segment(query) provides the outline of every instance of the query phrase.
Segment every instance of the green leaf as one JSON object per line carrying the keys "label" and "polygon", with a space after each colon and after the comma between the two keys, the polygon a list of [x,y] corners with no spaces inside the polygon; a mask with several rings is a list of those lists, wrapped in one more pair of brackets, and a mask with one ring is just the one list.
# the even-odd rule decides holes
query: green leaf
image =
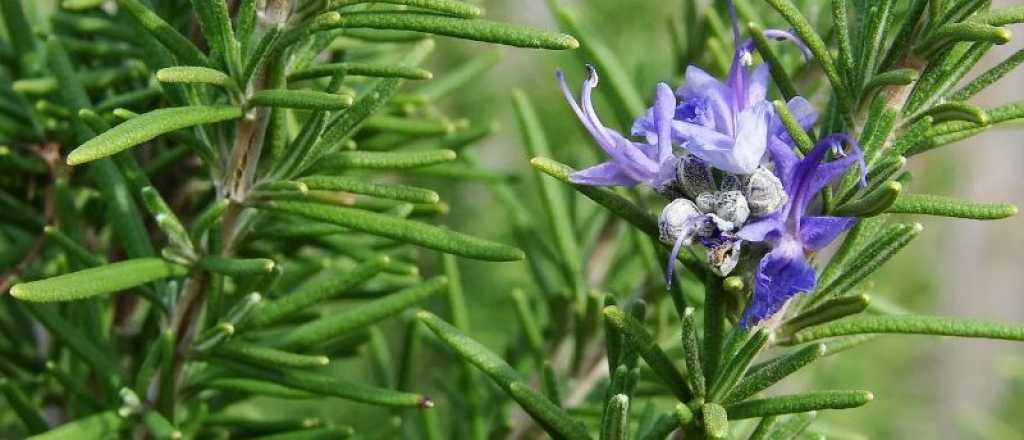
{"label": "green leaf", "polygon": [[904,107],[907,113],[913,114],[942,102],[948,91],[959,83],[992,47],[992,43],[981,42],[977,43],[955,45],[947,50],[942,50],[924,71],[907,102]]}
{"label": "green leaf", "polygon": [[929,116],[933,117],[933,123],[938,123],[950,121],[964,121],[983,126],[991,124],[991,119],[987,113],[981,108],[971,104],[962,102],[948,102],[933,106],[920,113],[920,117]]}
{"label": "green leaf", "polygon": [[875,216],[881,214],[891,208],[902,192],[902,186],[899,182],[889,181],[875,190],[854,201],[842,204],[833,210],[830,215],[845,217],[860,217],[862,218]]}
{"label": "green leaf", "polygon": [[966,100],[992,85],[1017,68],[1022,63],[1024,63],[1024,48],[1016,52],[1000,63],[977,77],[962,87],[956,92],[950,95],[949,99],[953,101],[961,101]]}
{"label": "green leaf", "polygon": [[[723,279],[712,273],[707,273],[704,278],[704,290],[703,325],[704,329],[703,336],[703,343],[701,355],[703,362],[702,368],[706,378],[713,380],[718,374],[721,362],[727,342],[725,338],[725,298],[726,293],[723,287]],[[741,329],[735,328],[736,332]],[[712,382],[709,386],[713,386]]]}
{"label": "green leaf", "polygon": [[51,226],[45,226],[44,232],[49,240],[60,247],[68,256],[73,258],[90,267],[102,265],[106,263],[105,259],[78,243],[55,227]]}
{"label": "green leaf", "polygon": [[980,12],[969,18],[969,21],[974,22],[982,23],[994,26],[1002,26],[1012,24],[1020,23],[1024,22],[1024,6],[1012,6],[1004,8],[987,10]]}
{"label": "green leaf", "polygon": [[[927,133],[927,137],[932,138],[928,142],[916,144],[907,155],[918,154],[974,135],[984,130],[987,126],[965,121],[953,121],[933,126]],[[1024,102],[1017,102],[988,109],[984,112],[989,116],[990,126],[995,124],[1024,119]]]}
{"label": "green leaf", "polygon": [[723,439],[728,438],[729,431],[727,414],[725,409],[719,404],[709,402],[702,405],[702,411],[704,428],[704,432],[707,438],[712,439]]}
{"label": "green leaf", "polygon": [[689,401],[693,396],[687,382],[668,356],[657,344],[651,335],[644,329],[642,324],[634,318],[617,307],[609,306],[604,309],[603,314],[607,321],[626,337],[626,341],[639,353],[655,373],[670,389],[675,396],[681,401]]}
{"label": "green leaf", "polygon": [[296,327],[285,335],[280,345],[286,348],[306,348],[333,338],[373,324],[398,313],[442,291],[448,284],[447,277],[439,276],[380,299],[348,308],[341,312],[332,314]]}
{"label": "green leaf", "polygon": [[219,346],[214,355],[236,360],[247,363],[273,367],[318,368],[327,366],[331,361],[327,356],[298,354],[250,343],[234,340]]}
{"label": "green leaf", "polygon": [[858,80],[856,86],[862,86],[874,76],[877,68],[877,63],[887,36],[887,29],[892,24],[894,0],[874,1],[868,12],[866,20],[863,26],[864,30],[858,64],[860,70],[856,72]]}
{"label": "green leaf", "polygon": [[19,57],[31,54],[36,50],[36,43],[35,34],[30,24],[23,8],[21,0],[4,0],[0,2],[0,14],[2,16],[5,27],[6,33],[11,43],[11,48]]}
{"label": "green leaf", "polygon": [[421,136],[440,135],[451,135],[456,129],[456,125],[450,121],[443,119],[414,119],[403,117],[398,117],[387,115],[375,115],[367,120],[364,126],[367,129],[391,134],[402,135],[417,135]]}
{"label": "green leaf", "polygon": [[[782,440],[798,438],[813,422],[817,416],[817,412],[811,411],[809,412],[795,414],[770,426],[770,430],[765,438],[769,440]],[[763,420],[771,419],[775,421],[774,415],[771,417],[767,417]]]}
{"label": "green leaf", "polygon": [[276,45],[280,36],[283,34],[283,25],[279,25],[270,28],[261,36],[255,47],[251,49],[242,71],[242,75],[239,81],[243,84],[248,84],[259,69],[264,68],[270,54],[270,49]]}
{"label": "green leaf", "polygon": [[192,42],[145,5],[139,0],[117,0],[118,5],[131,15],[136,21],[140,25],[173,54],[182,63],[198,66],[210,66],[209,60]]}
{"label": "green leaf", "polygon": [[319,64],[288,74],[288,81],[306,80],[324,77],[331,77],[337,75],[394,78],[400,78],[414,80],[428,80],[433,78],[433,74],[428,70],[416,67],[397,64],[381,64],[357,62],[345,62],[341,63],[333,63]]}
{"label": "green leaf", "polygon": [[250,394],[275,398],[284,399],[306,400],[309,399],[321,399],[324,397],[314,393],[268,381],[237,377],[226,377],[222,378],[218,378],[203,382],[201,385],[205,388],[236,393]]}
{"label": "green leaf", "polygon": [[834,32],[836,36],[838,49],[837,54],[838,58],[837,62],[839,71],[842,77],[850,81],[849,86],[853,86],[852,82],[854,78],[854,68],[853,51],[851,41],[851,36],[849,26],[849,16],[847,4],[847,0],[831,0],[831,7]]}
{"label": "green leaf", "polygon": [[157,440],[178,440],[182,438],[182,434],[170,421],[157,411],[152,409],[146,409],[142,415],[142,419],[147,428],[150,435]]}
{"label": "green leaf", "polygon": [[873,90],[889,86],[904,86],[909,85],[916,81],[919,77],[919,71],[909,68],[901,68],[884,72],[876,75],[871,78],[864,87],[866,95],[870,96]]}
{"label": "green leaf", "polygon": [[327,375],[303,370],[287,369],[270,369],[252,365],[223,360],[219,364],[244,376],[262,381],[271,385],[282,385],[289,388],[305,391],[320,397],[329,396],[375,405],[400,408],[407,407],[426,409],[433,407],[433,402],[427,397],[422,395],[369,386],[359,383],[335,378]]}
{"label": "green leaf", "polygon": [[[326,130],[319,139],[309,147],[308,151],[296,151],[297,157],[295,166],[283,169],[289,173],[295,170],[302,171],[319,162],[323,155],[328,152],[333,151],[339,146],[350,140],[367,119],[379,111],[384,105],[388,103],[403,83],[402,78],[385,78],[380,80],[359,97],[353,106],[327,123]],[[425,40],[412,48],[406,56],[402,64],[409,65],[419,64],[432,50],[434,46],[433,40]],[[289,177],[293,174],[285,174]]]}
{"label": "green leaf", "polygon": [[701,347],[697,332],[697,326],[693,307],[687,307],[684,312],[682,318],[682,345],[684,353],[684,357],[687,368],[687,376],[693,390],[696,395],[702,397],[706,395],[706,385],[701,358]]}
{"label": "green leaf", "polygon": [[191,0],[193,6],[197,13],[202,30],[204,38],[210,45],[215,58],[220,60],[233,75],[237,76],[242,68],[241,63],[241,47],[235,36],[232,26],[231,17],[227,1]]}
{"label": "green leaf", "polygon": [[406,169],[423,167],[453,161],[457,158],[457,154],[450,150],[431,150],[429,151],[377,152],[361,151],[349,151],[330,154],[322,158],[315,166],[314,170],[376,169]]}
{"label": "green leaf", "polygon": [[786,103],[779,100],[773,101],[776,112],[790,136],[794,140],[799,151],[805,154],[809,152],[814,147],[813,142],[809,135],[804,130],[800,123],[790,111]]}
{"label": "green leaf", "polygon": [[933,32],[916,47],[915,51],[925,57],[930,57],[951,44],[962,42],[987,42],[999,45],[1009,42],[1012,34],[1008,29],[976,22],[959,22],[945,25]]}
{"label": "green leaf", "polygon": [[678,422],[671,414],[662,414],[654,421],[652,423],[645,432],[638,431],[636,435],[639,440],[663,440],[671,435],[679,426]]}
{"label": "green leaf", "polygon": [[274,260],[263,258],[249,258],[249,259],[225,257],[210,255],[202,258],[196,263],[196,267],[205,270],[227,276],[240,279],[255,276],[263,276],[270,273],[274,270],[275,264]]}
{"label": "green leaf", "polygon": [[930,130],[934,121],[932,117],[926,116],[915,122],[892,142],[891,146],[888,151],[888,157],[906,156],[918,146],[926,142],[929,130]]}
{"label": "green leaf", "polygon": [[63,9],[74,11],[81,11],[100,7],[106,0],[63,0],[60,4]]}
{"label": "green leaf", "polygon": [[839,391],[821,391],[803,394],[778,396],[761,399],[750,400],[725,406],[729,419],[732,420],[831,409],[843,409],[860,407],[874,399],[873,394],[867,391],[841,390]]}
{"label": "green leaf", "polygon": [[768,341],[769,334],[762,329],[750,336],[750,337],[731,359],[730,358],[720,370],[708,395],[707,400],[713,402],[721,402],[728,394],[744,374],[752,361]]}
{"label": "green leaf", "polygon": [[777,416],[768,416],[761,419],[758,424],[748,438],[748,440],[766,440],[777,420]]}
{"label": "green leaf", "polygon": [[53,337],[67,347],[75,355],[83,360],[97,375],[102,383],[110,390],[117,389],[120,383],[119,368],[109,357],[108,353],[97,346],[95,342],[86,336],[80,328],[75,328],[50,305],[40,304],[26,304],[26,310],[48,330]]}
{"label": "green leaf", "polygon": [[628,440],[629,436],[629,422],[630,400],[628,396],[623,394],[616,394],[609,399],[605,413],[606,414],[603,425],[601,427],[601,440]]}
{"label": "green leaf", "polygon": [[160,333],[155,341],[146,349],[146,353],[142,360],[141,364],[138,368],[135,376],[134,387],[136,394],[141,393],[145,395],[157,374],[160,367],[161,363],[165,361],[162,357],[166,353],[173,352],[174,346],[176,342],[175,333],[171,328]]}
{"label": "green leaf", "polygon": [[541,328],[534,318],[535,313],[531,309],[528,300],[523,289],[513,289],[511,294],[515,307],[516,315],[522,328],[529,346],[536,356],[543,362],[545,355],[545,341],[542,335]]}
{"label": "green leaf", "polygon": [[429,102],[436,101],[454,91],[458,90],[472,80],[480,77],[486,72],[495,66],[501,60],[501,52],[491,51],[477,55],[445,72],[445,74],[417,89],[417,93],[421,95]]}
{"label": "green leaf", "polygon": [[766,0],[769,4],[779,12],[794,28],[796,34],[803,40],[822,67],[835,92],[839,107],[844,113],[850,110],[850,100],[847,88],[841,77],[830,52],[826,44],[803,15],[795,4],[790,0]]}
{"label": "green leaf", "polygon": [[135,90],[128,92],[113,95],[98,103],[93,109],[98,114],[108,113],[117,108],[131,108],[142,105],[162,96],[163,92],[159,86],[152,86],[146,88]]}
{"label": "green leaf", "polygon": [[463,18],[473,18],[482,14],[482,10],[477,6],[470,3],[452,0],[330,0],[326,9],[336,9],[348,6],[369,3],[385,3],[408,6],[432,11]]}
{"label": "green leaf", "polygon": [[1019,212],[1017,207],[1007,203],[982,203],[936,195],[916,194],[903,194],[885,211],[891,213],[933,215],[938,216],[982,220],[993,220],[1006,218],[1014,216]]}
{"label": "green leaf", "polygon": [[29,437],[28,440],[97,440],[117,438],[122,431],[132,426],[131,422],[119,416],[116,411],[111,410],[71,421],[44,433]]}
{"label": "green leaf", "polygon": [[304,428],[297,430],[256,437],[252,437],[253,440],[336,440],[352,438],[355,434],[354,428],[347,426],[331,426],[322,428]]}
{"label": "green leaf", "polygon": [[723,401],[727,403],[742,401],[766,389],[826,354],[826,347],[822,344],[812,344],[790,353],[754,366],[751,370],[729,393]]}
{"label": "green leaf", "polygon": [[150,182],[146,181],[139,184],[147,184],[140,190],[143,202],[150,214],[154,216],[158,226],[168,237],[169,244],[177,250],[185,253],[190,256],[194,253],[194,246],[188,233],[176,215],[156,189],[151,186],[147,186]]}
{"label": "green leaf", "polygon": [[8,379],[0,377],[0,392],[5,398],[9,407],[15,413],[31,434],[38,434],[46,431],[50,429],[39,408],[35,407],[18,387]]}
{"label": "green leaf", "polygon": [[319,190],[340,191],[414,203],[424,203],[431,204],[440,202],[440,197],[435,191],[404,185],[376,183],[366,181],[366,179],[341,176],[310,176],[301,178],[297,181],[304,184],[311,190]]}
{"label": "green leaf", "polygon": [[84,143],[70,153],[67,158],[68,165],[77,165],[112,155],[155,138],[160,135],[184,128],[204,124],[209,124],[242,118],[242,109],[234,106],[187,106],[154,110],[126,121]]}
{"label": "green leaf", "polygon": [[790,335],[804,328],[838,319],[863,312],[870,304],[870,297],[866,295],[855,295],[851,296],[833,298],[813,308],[801,312],[797,315],[785,321],[779,329],[779,333],[783,335]]}
{"label": "green leaf", "polygon": [[797,344],[825,338],[850,335],[886,333],[950,336],[1024,341],[1024,326],[980,320],[927,316],[915,316],[900,315],[896,316],[863,316],[853,317],[816,326],[798,332],[788,341]]}
{"label": "green leaf", "polygon": [[324,303],[332,299],[343,295],[350,289],[372,278],[390,263],[390,258],[382,256],[361,264],[350,270],[336,276],[332,276],[320,281],[305,285],[297,290],[282,296],[272,301],[263,303],[254,310],[242,325],[247,328],[253,327],[258,328],[268,326],[277,322],[311,306]]}
{"label": "green leaf", "polygon": [[901,224],[892,226],[883,233],[877,234],[871,242],[857,250],[856,255],[845,259],[840,267],[836,268],[837,276],[825,285],[819,288],[819,293],[812,297],[811,304],[845,293],[862,281],[916,237],[924,229],[920,224],[906,225]]}
{"label": "green leaf", "polygon": [[386,29],[422,32],[472,40],[528,48],[536,48],[556,50],[574,49],[580,46],[578,41],[568,35],[537,30],[522,26],[477,19],[467,19],[415,12],[406,12],[353,12],[340,15],[327,27]]}
{"label": "green leaf", "polygon": [[352,95],[338,94],[309,90],[270,89],[268,90],[261,90],[252,95],[248,101],[250,105],[257,106],[311,110],[324,110],[329,111],[345,109],[352,105],[353,99]]}
{"label": "green leaf", "polygon": [[584,424],[571,418],[569,414],[542,395],[521,382],[518,372],[494,353],[431,313],[425,311],[421,311],[416,314],[418,319],[440,338],[442,342],[458,354],[461,358],[475,366],[489,376],[497,384],[509,394],[536,420],[550,433],[556,437],[572,440],[583,440],[591,439]]}
{"label": "green leaf", "polygon": [[230,203],[227,199],[218,199],[213,202],[192,221],[190,232],[190,236],[193,242],[199,242],[204,233],[223,215]]}
{"label": "green leaf", "polygon": [[156,76],[157,80],[164,83],[210,84],[228,89],[236,92],[240,92],[238,86],[230,76],[218,70],[206,67],[198,66],[174,66],[161,69],[157,71]]}
{"label": "green leaf", "polygon": [[[534,172],[535,181],[539,189],[545,213],[554,236],[554,241],[560,257],[558,261],[565,279],[572,288],[578,300],[582,300],[585,290],[579,247],[573,226],[567,207],[569,203],[564,196],[564,191],[557,183],[540,175],[539,171]],[[550,149],[539,118],[528,97],[520,89],[513,92],[513,105],[525,146],[529,156],[533,157],[550,155]]]}
{"label": "green leaf", "polygon": [[37,281],[18,284],[12,287],[10,291],[14,297],[24,301],[43,302],[73,301],[98,295],[121,291],[164,278],[185,276],[188,272],[188,268],[167,262],[158,258],[138,258],[114,263]]}
{"label": "green leaf", "polygon": [[493,261],[510,261],[523,259],[524,255],[520,249],[496,243],[426,224],[362,210],[335,206],[306,203],[280,201],[257,203],[258,207],[269,210],[288,213],[311,219],[330,223],[360,231],[422,246],[429,248],[470,258]]}

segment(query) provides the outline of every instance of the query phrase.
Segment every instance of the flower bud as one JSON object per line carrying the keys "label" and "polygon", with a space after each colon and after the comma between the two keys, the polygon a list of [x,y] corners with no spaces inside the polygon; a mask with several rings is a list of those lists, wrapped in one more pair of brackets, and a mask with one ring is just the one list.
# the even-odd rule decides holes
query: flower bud
{"label": "flower bud", "polygon": [[696,235],[706,235],[710,233],[710,226],[703,215],[693,202],[684,198],[678,198],[664,207],[659,220],[660,240],[672,246],[681,236],[686,244]]}
{"label": "flower bud", "polygon": [[716,210],[717,202],[717,198],[715,193],[704,192],[697,196],[694,201],[698,210],[703,213],[714,213]]}
{"label": "flower bud", "polygon": [[726,174],[721,180],[719,186],[721,191],[742,191],[746,178],[731,174]]}
{"label": "flower bud", "polygon": [[713,175],[710,168],[707,163],[693,155],[688,155],[679,159],[677,166],[677,178],[681,189],[686,196],[692,199],[703,193],[709,193],[714,192],[716,188]]}
{"label": "flower bud", "polygon": [[743,225],[749,217],[750,213],[747,200],[740,191],[724,191],[715,194],[715,208],[714,213],[720,218],[737,226]]}
{"label": "flower bud", "polygon": [[760,167],[748,177],[743,185],[743,192],[751,215],[757,217],[769,214],[779,209],[788,201],[788,197],[780,180],[769,170],[763,167]]}

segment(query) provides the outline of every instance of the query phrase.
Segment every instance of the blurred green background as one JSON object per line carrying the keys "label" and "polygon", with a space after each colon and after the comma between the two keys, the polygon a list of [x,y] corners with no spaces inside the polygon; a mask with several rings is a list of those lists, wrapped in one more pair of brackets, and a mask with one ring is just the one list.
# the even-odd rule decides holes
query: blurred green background
{"label": "blurred green background", "polygon": [[[860,434],[870,438],[929,438],[1004,439],[1024,437],[1024,346],[1007,342],[891,336],[823,360],[774,389],[841,388],[869,389],[877,399],[861,409],[824,414],[818,422],[823,431]],[[1024,322],[1024,216],[991,223],[921,218],[926,232],[877,276],[871,294],[875,300],[924,314],[942,314]],[[479,121],[498,120],[502,129],[476,149],[485,167],[520,177],[517,192],[531,213],[539,213],[539,201],[528,177],[531,170],[512,116],[510,93],[515,89],[525,90],[540,112],[556,159],[578,167],[596,162],[588,141],[559,92],[553,71],[563,67],[574,86],[582,79],[582,65],[575,54],[502,49],[501,63],[446,101],[451,114]],[[1024,128],[1000,127],[968,141],[912,158],[913,190],[1024,205]],[[582,25],[605,41],[633,75],[640,90],[651,91],[658,80],[677,85],[682,68],[671,63],[668,18],[679,11],[678,1],[598,0],[561,1],[574,9]],[[498,351],[517,335],[509,292],[515,287],[532,288],[525,263],[489,263],[461,260],[464,285],[472,311],[473,337]],[[507,214],[484,185],[469,183],[438,188],[452,208],[446,222],[455,229],[509,243],[514,242]],[[339,402],[335,407],[279,400],[269,405],[276,414],[320,415],[362,427],[380,427],[390,414],[385,410]],[[489,0],[483,2],[489,18],[553,29],[557,27],[543,0]],[[429,66],[438,76],[462,60],[492,48],[442,39]],[[1024,100],[1024,71],[1017,71],[974,100],[983,107]],[[422,361],[417,388],[447,392],[439,379],[452,373],[450,361],[429,351]],[[988,68],[1024,46],[1024,38],[1018,38],[981,62],[978,69]],[[334,367],[347,376],[373,377],[364,357]],[[432,254],[424,253],[427,273],[439,270]],[[403,328],[396,324],[386,328],[388,334],[399,340]],[[993,6],[1019,4],[1020,0],[996,0]],[[51,0],[40,0],[35,5],[44,10]],[[254,406],[236,408],[240,412],[257,411]]]}

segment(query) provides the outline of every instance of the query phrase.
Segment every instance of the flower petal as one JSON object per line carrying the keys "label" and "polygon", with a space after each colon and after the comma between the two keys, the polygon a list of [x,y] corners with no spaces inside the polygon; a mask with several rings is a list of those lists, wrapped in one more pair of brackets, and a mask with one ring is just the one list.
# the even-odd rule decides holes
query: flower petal
{"label": "flower petal", "polygon": [[721,150],[726,150],[731,149],[733,142],[732,138],[722,133],[706,127],[686,122],[676,120],[672,122],[672,133],[673,141],[680,144],[692,142],[703,146],[699,148],[711,148]]}
{"label": "flower petal", "polygon": [[767,148],[768,140],[767,132],[768,120],[771,111],[768,102],[763,102],[741,112],[738,117],[736,140],[733,150],[731,167],[727,168],[714,163],[711,164],[727,172],[742,174],[750,174],[756,169],[764,155]]}
{"label": "flower petal", "polygon": [[[811,104],[804,97],[796,96],[787,103],[787,107],[789,111],[800,125],[805,131],[809,130],[813,126],[817,119],[818,115]],[[788,131],[782,122],[781,118],[777,116],[772,118],[770,130],[772,134],[781,138],[785,142],[791,145],[794,143]]]}
{"label": "flower petal", "polygon": [[[862,159],[862,153],[856,146],[856,141],[846,134],[834,134],[821,139],[815,147],[803,158],[794,171],[791,186],[786,188],[790,195],[792,206],[788,214],[795,219],[803,216],[810,201],[826,186],[841,176],[848,168]],[[822,165],[827,153],[839,142],[846,142],[854,145],[854,152],[844,157]]]}
{"label": "flower petal", "polygon": [[777,137],[772,137],[768,143],[768,153],[771,161],[775,166],[775,174],[779,179],[788,193],[793,194],[792,186],[793,174],[800,160],[796,154],[792,145],[783,142]]}
{"label": "flower petal", "polygon": [[746,241],[755,242],[772,241],[777,240],[784,227],[783,216],[779,214],[764,217],[764,218],[748,222],[735,234],[739,238]]}
{"label": "flower petal", "polygon": [[772,316],[780,310],[790,298],[800,293],[812,291],[816,283],[816,274],[813,268],[806,262],[800,245],[793,239],[785,241],[762,258],[755,276],[753,297],[747,307],[740,322],[741,327],[746,328]]}
{"label": "flower petal", "polygon": [[809,251],[815,251],[824,248],[834,241],[839,235],[850,228],[857,222],[857,218],[847,217],[819,216],[809,216],[801,218],[799,237],[805,249]]}
{"label": "flower petal", "polygon": [[637,137],[642,136],[650,144],[656,144],[658,140],[657,130],[655,126],[654,117],[654,108],[649,108],[644,115],[636,119],[631,127],[630,134]]}
{"label": "flower petal", "polygon": [[696,66],[688,66],[685,75],[685,84],[676,93],[687,102],[693,99],[702,99],[710,112],[714,117],[715,126],[717,130],[729,135],[733,134],[734,114],[732,109],[733,91],[719,80]]}
{"label": "flower petal", "polygon": [[556,76],[563,94],[572,109],[591,136],[607,154],[613,155],[616,147],[616,142],[606,134],[608,130],[602,126],[593,112],[593,107],[586,104],[590,104],[590,97],[592,90],[596,87],[598,80],[597,72],[592,67],[588,66],[588,77],[584,82],[581,95],[581,99],[585,105],[582,108],[577,102],[566,82],[564,74],[561,70],[556,70]]}
{"label": "flower petal", "polygon": [[659,83],[656,88],[656,94],[653,107],[654,124],[657,132],[657,145],[658,147],[656,160],[660,163],[668,159],[672,154],[672,142],[671,137],[673,116],[675,112],[676,100],[672,90],[666,83]]}
{"label": "flower petal", "polygon": [[768,29],[764,31],[765,38],[781,41],[789,41],[796,45],[801,51],[806,61],[809,61],[814,57],[807,45],[800,38],[789,32],[776,29]]}
{"label": "flower petal", "polygon": [[761,64],[755,70],[749,78],[747,84],[745,107],[749,108],[761,102],[765,101],[768,92],[770,73],[770,68],[768,64]]}
{"label": "flower petal", "polygon": [[615,162],[605,162],[573,173],[569,177],[570,182],[581,185],[596,186],[632,186],[640,182],[625,174]]}

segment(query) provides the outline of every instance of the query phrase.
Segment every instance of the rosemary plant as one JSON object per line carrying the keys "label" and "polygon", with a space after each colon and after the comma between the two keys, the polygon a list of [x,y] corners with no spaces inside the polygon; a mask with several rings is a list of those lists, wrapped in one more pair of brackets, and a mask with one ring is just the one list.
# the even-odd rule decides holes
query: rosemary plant
{"label": "rosemary plant", "polygon": [[[908,159],[1024,117],[1021,102],[983,109],[969,101],[1024,63],[1022,51],[974,77],[971,70],[993,47],[1010,41],[1008,26],[1024,22],[1024,7],[994,9],[988,0],[665,1],[672,19],[645,32],[665,32],[674,56],[654,62],[680,70],[681,77],[648,86],[608,46],[610,34],[593,33],[556,0],[546,2],[563,34],[486,20],[479,5],[453,0],[65,0],[50,8],[41,3],[0,0],[7,38],[0,46],[0,141],[4,178],[0,180],[0,435],[41,439],[178,438],[390,438],[743,439],[825,438],[816,413],[860,407],[875,397],[865,389],[778,391],[772,387],[814,362],[891,333],[1024,341],[1024,325],[919,314],[871,303],[870,277],[923,232],[904,213],[993,221],[1017,214],[1016,206],[913,192]],[[433,49],[448,37],[532,49],[573,50],[570,63],[587,66],[581,92],[572,91],[573,75],[553,74],[548,90],[512,93],[511,104],[531,166],[531,185],[483,168],[473,146],[496,129],[490,121],[449,117],[439,100],[458,92],[498,61],[491,52],[435,73],[422,66]],[[497,262],[523,260],[529,288],[493,284],[475,294],[509,296],[515,318],[494,324],[515,337],[499,350],[476,341],[459,258]],[[449,205],[424,184],[465,180],[483,182],[502,206],[516,246],[457,232],[439,224]],[[549,144],[552,133],[532,102],[539,93],[555,94],[560,85],[567,102],[561,118],[583,124],[592,154],[571,156]],[[335,413],[339,399],[356,415],[364,405],[384,408],[372,422],[283,410],[286,406]],[[578,171],[556,159],[584,164]]]}
{"label": "rosemary plant", "polygon": [[[376,324],[446,290],[450,283],[444,275],[424,279],[415,264],[411,245],[490,262],[523,259],[520,249],[432,225],[429,219],[448,209],[435,191],[380,178],[457,160],[458,151],[490,132],[490,125],[472,126],[446,116],[434,103],[480,73],[482,61],[474,60],[425,86],[402,88],[405,83],[422,82],[435,76],[420,66],[435,47],[434,35],[521,47],[560,50],[579,46],[571,36],[481,19],[479,6],[453,0],[332,1],[65,1],[42,23],[27,18],[41,5],[13,0],[0,2],[8,37],[3,46],[2,113],[5,169],[14,175],[3,194],[5,270],[2,303],[2,377],[6,405],[24,425],[11,432],[36,438],[170,438],[282,436],[289,438],[339,438],[353,435],[352,428],[309,418],[237,419],[223,409],[258,396],[298,399],[335,397],[394,409],[434,407],[432,399],[391,378],[381,386],[355,380],[329,367],[333,360],[352,356],[360,345],[382,343]],[[367,299],[345,310],[325,308],[330,302]],[[393,427],[360,435],[388,437]]]}

